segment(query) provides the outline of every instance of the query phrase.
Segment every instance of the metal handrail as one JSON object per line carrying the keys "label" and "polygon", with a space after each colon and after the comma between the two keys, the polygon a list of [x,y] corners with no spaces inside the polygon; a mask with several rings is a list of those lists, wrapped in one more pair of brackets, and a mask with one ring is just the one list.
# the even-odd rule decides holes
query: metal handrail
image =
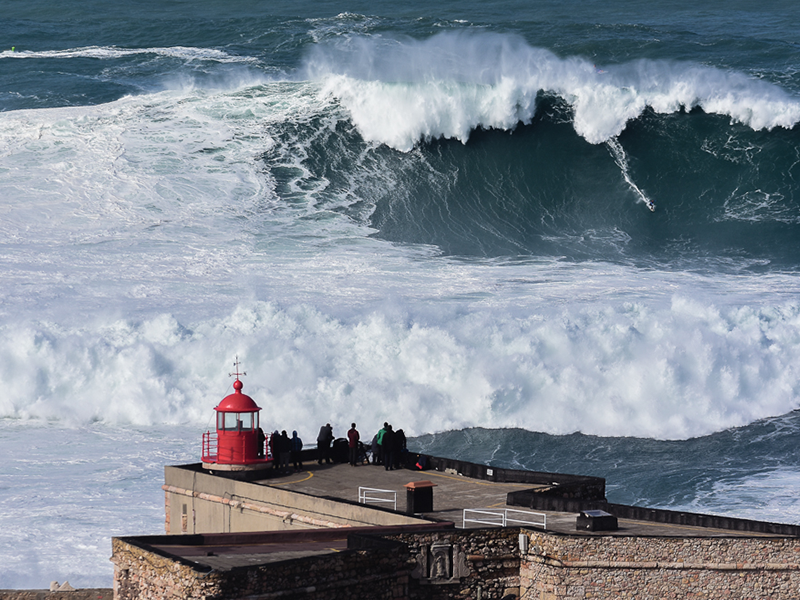
{"label": "metal handrail", "polygon": [[218,441],[216,432],[206,431],[208,432],[203,433],[202,440],[202,446],[201,457],[203,460],[216,461],[218,453]]}
{"label": "metal handrail", "polygon": [[[467,522],[496,526],[505,527],[510,523],[529,525],[540,527],[546,529],[546,513],[541,513],[515,510],[513,509],[463,509],[462,522],[462,526],[466,527]],[[526,518],[520,518],[509,516],[509,512],[526,517],[538,517],[542,520],[533,520]],[[468,518],[468,514],[473,515],[479,518]],[[483,515],[487,517],[479,517]],[[485,520],[490,518],[493,520]]]}
{"label": "metal handrail", "polygon": [[[505,509],[505,524],[513,523],[538,526],[546,529],[546,514],[544,513],[533,512],[510,509]],[[523,515],[527,517],[532,516],[540,517],[542,522],[523,519],[514,518],[509,515],[509,513],[515,513],[519,515]]]}
{"label": "metal handrail", "polygon": [[[393,503],[393,509],[396,510],[397,502],[397,492],[392,490],[387,490],[364,487],[359,487],[359,503]],[[376,494],[391,494],[391,498],[382,497]]]}

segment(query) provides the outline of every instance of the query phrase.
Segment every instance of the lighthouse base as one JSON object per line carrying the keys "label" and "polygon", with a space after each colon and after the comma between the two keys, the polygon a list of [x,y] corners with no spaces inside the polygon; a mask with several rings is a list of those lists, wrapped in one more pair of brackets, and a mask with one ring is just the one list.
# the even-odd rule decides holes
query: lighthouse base
{"label": "lighthouse base", "polygon": [[220,463],[202,462],[202,467],[207,470],[233,472],[250,471],[264,470],[272,467],[273,463],[271,460],[267,461],[267,460],[254,463],[244,464],[226,464]]}

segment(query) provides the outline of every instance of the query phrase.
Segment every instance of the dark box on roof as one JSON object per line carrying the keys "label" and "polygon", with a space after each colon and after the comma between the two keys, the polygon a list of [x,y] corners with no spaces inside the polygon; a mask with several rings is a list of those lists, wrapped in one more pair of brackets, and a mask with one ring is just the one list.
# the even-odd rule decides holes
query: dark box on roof
{"label": "dark box on roof", "polygon": [[580,512],[577,518],[576,530],[601,531],[613,531],[618,529],[618,525],[617,518],[609,513],[601,510],[588,510]]}
{"label": "dark box on roof", "polygon": [[433,512],[433,488],[438,485],[426,480],[424,481],[411,482],[403,486],[407,488],[407,514],[412,514],[429,512]]}

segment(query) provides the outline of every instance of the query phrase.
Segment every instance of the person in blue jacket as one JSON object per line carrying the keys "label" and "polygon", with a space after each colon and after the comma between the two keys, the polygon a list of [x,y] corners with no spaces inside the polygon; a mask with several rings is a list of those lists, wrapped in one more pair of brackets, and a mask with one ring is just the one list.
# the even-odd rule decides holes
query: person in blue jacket
{"label": "person in blue jacket", "polygon": [[303,442],[298,436],[297,431],[293,431],[293,435],[291,439],[291,458],[295,471],[300,471],[303,467],[301,456],[301,452],[303,447]]}

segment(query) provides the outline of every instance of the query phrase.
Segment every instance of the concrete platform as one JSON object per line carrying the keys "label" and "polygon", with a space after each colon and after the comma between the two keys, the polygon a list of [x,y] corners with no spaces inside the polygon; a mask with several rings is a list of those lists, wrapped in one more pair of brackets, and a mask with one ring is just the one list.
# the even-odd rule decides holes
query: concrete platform
{"label": "concrete platform", "polygon": [[[433,490],[433,511],[418,514],[426,518],[453,522],[457,528],[480,528],[492,525],[470,522],[464,524],[464,509],[505,509],[546,515],[546,530],[573,535],[586,535],[698,537],[714,536],[727,537],[734,536],[751,537],[761,535],[771,537],[775,535],[634,520],[620,519],[618,531],[576,531],[577,513],[528,510],[506,504],[507,494],[512,491],[538,487],[529,483],[501,483],[470,478],[454,472],[416,471],[404,469],[386,471],[381,465],[360,465],[353,467],[348,464],[314,464],[304,464],[304,470],[298,473],[274,476],[254,482],[261,484],[317,496],[355,502],[359,500],[359,486],[394,491],[397,496],[397,511],[406,512],[407,484],[415,481],[428,480],[437,485]],[[393,505],[382,503],[370,505],[391,510]],[[517,518],[525,519],[524,514],[508,513]],[[515,522],[508,525],[521,525]]]}
{"label": "concrete platform", "polygon": [[369,503],[373,506],[406,512],[408,494],[405,485],[414,482],[427,480],[433,482],[433,511],[418,514],[434,519],[454,522],[459,527],[463,526],[462,519],[463,509],[476,509],[492,507],[511,508],[506,506],[506,496],[509,491],[532,488],[531,484],[515,484],[481,481],[453,474],[403,469],[386,471],[381,465],[361,465],[354,467],[347,464],[321,465],[314,463],[300,473],[258,481],[258,483],[313,495],[355,502],[359,500],[359,487],[392,491],[396,493],[396,507],[389,503]]}
{"label": "concrete platform", "polygon": [[[186,563],[212,570],[226,571],[235,568],[262,565],[300,558],[342,552],[348,549],[348,537],[354,534],[375,535],[435,530],[437,525],[423,524],[400,526],[326,529],[286,532],[260,532],[229,534],[203,534],[184,536],[149,536],[146,540],[149,548],[166,555],[179,558]],[[452,523],[444,523],[438,528],[447,529],[452,527]]]}

